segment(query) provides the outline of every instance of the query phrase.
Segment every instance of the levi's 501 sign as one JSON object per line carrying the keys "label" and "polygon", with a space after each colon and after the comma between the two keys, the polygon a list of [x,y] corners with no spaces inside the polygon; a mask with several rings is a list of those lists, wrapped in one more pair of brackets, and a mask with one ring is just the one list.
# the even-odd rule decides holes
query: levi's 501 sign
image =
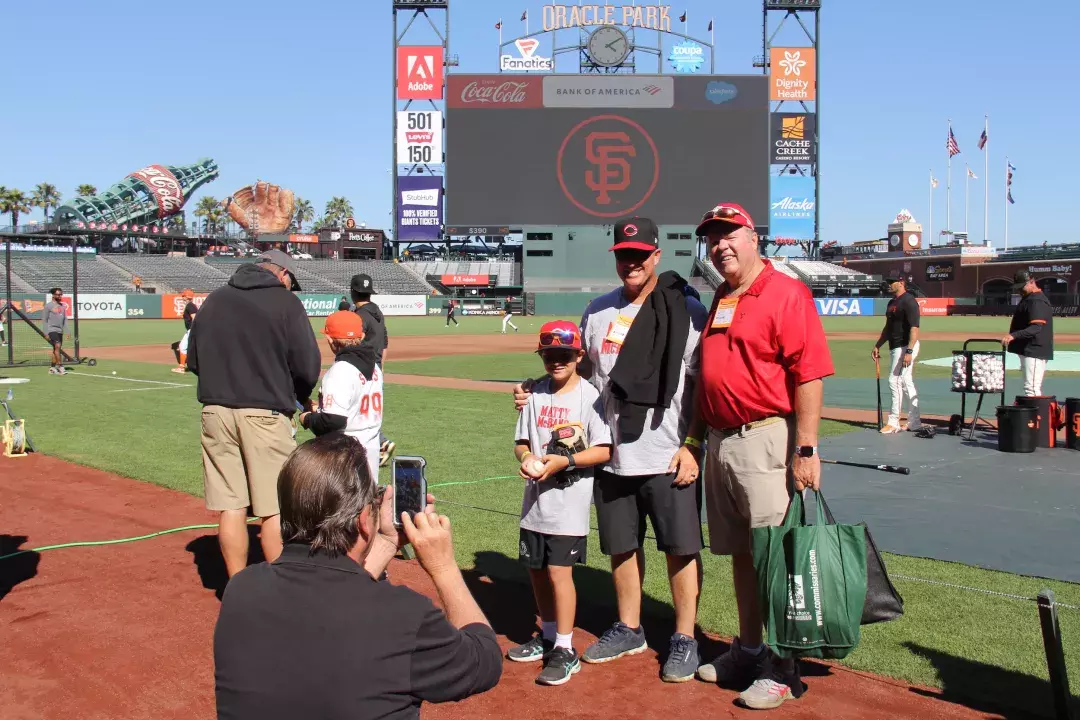
{"label": "levi's 501 sign", "polygon": [[401,100],[439,100],[443,98],[444,67],[443,46],[399,46],[397,50],[397,98]]}
{"label": "levi's 501 sign", "polygon": [[397,164],[438,163],[443,162],[442,131],[443,124],[441,111],[417,111],[410,110],[397,112]]}

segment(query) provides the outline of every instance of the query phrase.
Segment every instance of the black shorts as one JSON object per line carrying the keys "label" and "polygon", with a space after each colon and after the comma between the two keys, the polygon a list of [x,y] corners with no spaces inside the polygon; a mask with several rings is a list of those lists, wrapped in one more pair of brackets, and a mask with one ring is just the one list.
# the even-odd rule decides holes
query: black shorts
{"label": "black shorts", "polygon": [[647,516],[650,520],[656,536],[657,549],[669,555],[684,556],[700,553],[704,546],[701,524],[701,494],[700,481],[684,487],[673,486],[674,475],[618,476],[596,468],[594,484],[594,503],[596,508],[601,552],[606,555],[624,554],[644,546]]}
{"label": "black shorts", "polygon": [[526,567],[537,570],[552,566],[573,566],[574,564],[586,562],[587,536],[570,536],[547,534],[520,528],[519,541],[519,559]]}
{"label": "black shorts", "polygon": [[63,334],[58,332],[51,332],[47,334],[51,345],[56,346],[62,346],[63,340]]}

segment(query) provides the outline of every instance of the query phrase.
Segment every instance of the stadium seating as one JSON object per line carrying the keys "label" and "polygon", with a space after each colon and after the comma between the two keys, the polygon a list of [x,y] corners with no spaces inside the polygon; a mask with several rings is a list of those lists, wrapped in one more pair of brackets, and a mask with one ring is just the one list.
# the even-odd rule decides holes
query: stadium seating
{"label": "stadium seating", "polygon": [[497,277],[496,286],[513,287],[521,285],[520,271],[516,263],[509,261],[426,261],[402,263],[419,277],[424,278],[431,276],[441,276],[445,274],[466,274],[475,275],[484,274]]}
{"label": "stadium seating", "polygon": [[835,278],[848,277],[852,278],[861,277],[865,277],[866,273],[861,273],[843,266],[827,262],[812,260],[789,260],[789,263],[796,271],[809,278],[820,277],[837,277]]}
{"label": "stadium seating", "polygon": [[[50,287],[58,286],[70,291],[73,285],[72,260],[71,255],[64,253],[50,253],[28,252],[29,253],[12,253],[11,270],[25,282],[39,292],[47,292]],[[95,293],[121,293],[132,290],[130,277],[126,277],[121,270],[93,255],[78,255],[79,292]],[[13,283],[12,291],[20,291],[17,284]]]}
{"label": "stadium seating", "polygon": [[[376,292],[382,294],[407,295],[427,295],[432,291],[431,286],[398,264],[374,261],[297,260],[298,278],[304,292],[343,294],[347,293],[352,276],[356,274],[366,274],[371,277]],[[228,258],[206,258],[206,264],[230,276],[238,264],[245,261]]]}
{"label": "stadium seating", "polygon": [[[211,266],[200,258],[172,257],[161,255],[129,254],[105,254],[102,259],[120,268],[131,275],[137,275],[142,278],[144,288],[156,288],[158,292],[177,292],[188,287],[197,292],[209,292],[227,283],[229,274]],[[130,277],[129,276],[125,289],[131,291]],[[87,291],[85,287],[80,283],[80,290]]]}
{"label": "stadium seating", "polygon": [[783,262],[781,258],[772,258],[775,269],[784,274],[790,277],[801,281],[803,279],[788,262]]}

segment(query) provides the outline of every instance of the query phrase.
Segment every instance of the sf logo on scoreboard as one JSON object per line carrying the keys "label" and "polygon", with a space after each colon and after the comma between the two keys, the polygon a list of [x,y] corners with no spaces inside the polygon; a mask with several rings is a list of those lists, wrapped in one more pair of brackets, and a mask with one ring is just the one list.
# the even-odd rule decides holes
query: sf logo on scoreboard
{"label": "sf logo on scoreboard", "polygon": [[654,141],[642,126],[630,119],[615,114],[604,114],[591,117],[577,124],[565,136],[557,156],[557,175],[562,191],[568,200],[584,213],[599,218],[617,218],[634,212],[648,200],[656,188],[660,171],[660,159]]}

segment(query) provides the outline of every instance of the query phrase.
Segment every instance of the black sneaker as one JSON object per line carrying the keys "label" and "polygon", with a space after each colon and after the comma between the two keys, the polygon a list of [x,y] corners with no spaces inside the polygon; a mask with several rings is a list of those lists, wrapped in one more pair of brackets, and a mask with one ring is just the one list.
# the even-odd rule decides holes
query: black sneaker
{"label": "black sneaker", "polygon": [[680,683],[692,680],[700,663],[697,641],[693,638],[677,632],[671,637],[668,656],[663,666],[661,679],[666,682]]}
{"label": "black sneaker", "polygon": [[635,632],[622,622],[617,622],[603,634],[598,641],[585,650],[581,657],[587,663],[602,663],[612,661],[619,658],[644,652],[647,648],[646,638],[641,627]]}
{"label": "black sneaker", "polygon": [[517,662],[534,662],[543,659],[545,653],[554,647],[552,643],[543,641],[542,635],[536,635],[524,644],[511,648],[507,653],[507,658],[512,661]]}
{"label": "black sneaker", "polygon": [[554,647],[544,658],[544,665],[543,669],[536,679],[537,684],[555,686],[566,683],[572,675],[580,671],[581,667],[579,657],[575,650],[561,647]]}

